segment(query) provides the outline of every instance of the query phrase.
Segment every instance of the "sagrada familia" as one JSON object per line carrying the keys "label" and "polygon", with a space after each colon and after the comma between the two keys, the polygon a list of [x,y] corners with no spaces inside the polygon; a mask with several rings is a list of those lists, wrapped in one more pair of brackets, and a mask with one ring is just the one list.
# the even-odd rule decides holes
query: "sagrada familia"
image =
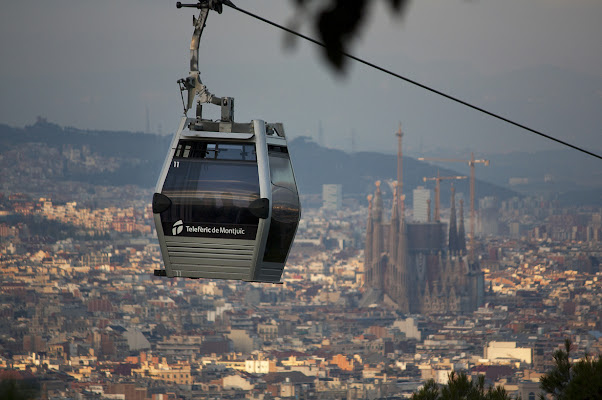
{"label": "sagrada familia", "polygon": [[421,314],[464,313],[472,312],[484,303],[484,275],[478,263],[471,255],[467,256],[463,217],[463,207],[461,201],[459,223],[456,222],[455,195],[452,187],[450,219],[448,227],[440,221],[429,221],[424,223],[406,222],[405,215],[402,175],[402,152],[401,145],[402,133],[400,128],[398,132],[398,155],[397,182],[395,186],[390,222],[386,222],[383,217],[384,213],[380,182],[376,182],[376,190],[373,196],[368,196],[369,210],[366,232],[365,257],[364,269],[365,273],[365,287],[380,300],[392,302],[402,313]]}

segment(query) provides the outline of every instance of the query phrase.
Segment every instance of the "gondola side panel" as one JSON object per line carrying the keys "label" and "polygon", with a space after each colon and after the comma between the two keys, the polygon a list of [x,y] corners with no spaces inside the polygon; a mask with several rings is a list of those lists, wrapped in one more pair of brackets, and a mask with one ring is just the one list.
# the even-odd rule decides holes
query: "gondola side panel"
{"label": "gondola side panel", "polygon": [[266,219],[260,219],[258,232],[253,256],[254,262],[253,269],[251,272],[250,280],[256,280],[261,273],[261,261],[265,248],[271,220],[272,210],[272,199],[270,173],[268,150],[266,135],[266,126],[264,121],[260,120],[253,120],[253,125],[255,133],[259,177],[260,191],[261,198],[268,199],[269,209],[269,213]]}
{"label": "gondola side panel", "polygon": [[[161,193],[163,185],[173,158],[174,153],[182,132],[189,119],[184,115],[181,119],[178,129],[174,134],[158,179],[155,189],[155,193]],[[170,258],[165,256],[168,252],[162,227],[161,217],[159,213],[154,213],[154,218],[156,230],[161,252],[163,256],[166,276],[171,278],[175,277],[174,276],[169,259]]]}

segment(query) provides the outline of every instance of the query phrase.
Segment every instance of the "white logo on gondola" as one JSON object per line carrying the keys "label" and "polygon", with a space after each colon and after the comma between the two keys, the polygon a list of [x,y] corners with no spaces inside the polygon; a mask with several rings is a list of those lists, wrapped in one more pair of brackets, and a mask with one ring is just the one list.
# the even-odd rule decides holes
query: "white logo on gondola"
{"label": "white logo on gondola", "polygon": [[180,234],[183,230],[184,227],[183,222],[181,219],[173,224],[172,231],[172,233],[174,236]]}

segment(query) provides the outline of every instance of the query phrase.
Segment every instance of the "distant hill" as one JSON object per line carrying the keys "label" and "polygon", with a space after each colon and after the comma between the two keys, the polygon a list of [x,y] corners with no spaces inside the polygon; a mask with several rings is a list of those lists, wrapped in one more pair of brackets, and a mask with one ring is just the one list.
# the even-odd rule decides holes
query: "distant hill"
{"label": "distant hill", "polygon": [[[356,194],[362,197],[374,191],[374,181],[379,180],[395,180],[397,172],[397,156],[373,152],[361,152],[350,154],[340,150],[324,148],[304,136],[291,141],[290,150],[294,163],[295,173],[302,193],[321,193],[321,185],[329,183],[342,183],[344,194]],[[454,176],[462,174],[447,168],[439,168],[411,157],[403,156],[404,192],[410,205],[412,190],[418,186],[425,186],[434,189],[434,182],[423,183],[423,177],[433,177],[437,175],[437,168],[441,176]],[[517,195],[514,191],[478,179],[476,185],[476,197],[496,196],[502,200]],[[464,193],[467,202],[469,194],[469,179],[454,181],[457,192]],[[441,186],[442,190],[441,197],[442,204],[448,204],[450,181],[442,181]],[[382,185],[385,194],[390,191],[387,185]]]}
{"label": "distant hill", "polygon": [[[39,118],[34,125],[18,128],[0,124],[0,167],[9,175],[8,182],[32,182],[37,191],[42,181],[72,181],[95,185],[136,185],[151,189],[155,183],[172,137],[134,132],[90,131],[61,127]],[[322,189],[322,184],[341,183],[345,195],[365,199],[365,195],[373,191],[375,180],[392,180],[396,178],[397,161],[395,156],[372,152],[362,152],[351,154],[342,151],[324,148],[304,136],[290,141],[290,149],[301,194],[320,194]],[[438,168],[410,157],[404,157],[404,191],[411,205],[411,191],[416,187],[425,183],[421,180],[425,176],[431,177],[437,175]],[[496,196],[502,199],[517,195],[514,191],[479,180],[477,184],[477,197]],[[464,193],[467,200],[469,192],[468,179],[454,182],[458,192]],[[443,182],[441,198],[442,204],[447,204],[449,199],[449,182]],[[449,169],[440,168],[440,174],[444,176],[460,174]],[[390,191],[387,185],[382,185],[385,195]],[[434,183],[429,181],[427,187],[434,188]]]}
{"label": "distant hill", "polygon": [[39,119],[34,125],[18,128],[0,125],[0,165],[3,171],[36,182],[40,180],[79,181],[94,185],[136,185],[144,187],[152,187],[155,183],[170,141],[170,137],[134,132],[90,131],[62,127]]}

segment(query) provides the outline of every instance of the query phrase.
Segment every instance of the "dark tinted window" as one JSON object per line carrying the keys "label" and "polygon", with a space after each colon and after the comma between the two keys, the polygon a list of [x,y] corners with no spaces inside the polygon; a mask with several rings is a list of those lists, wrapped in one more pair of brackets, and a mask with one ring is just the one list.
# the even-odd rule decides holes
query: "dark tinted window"
{"label": "dark tinted window", "polygon": [[291,164],[289,157],[287,152],[279,149],[287,149],[278,147],[276,151],[272,148],[269,149],[270,169],[272,184],[272,216],[264,256],[264,261],[271,262],[284,262],[287,256],[293,241],[297,228],[300,216],[300,204]]}
{"label": "dark tinted window", "polygon": [[254,144],[232,143],[219,143],[221,142],[210,143],[202,141],[186,140],[181,140],[176,149],[174,156],[176,158],[199,158],[219,160],[229,160],[256,161],[256,154]]}
{"label": "dark tinted window", "polygon": [[288,154],[283,152],[273,152],[271,149],[269,154],[270,162],[270,171],[272,184],[281,187],[288,189],[296,194],[297,194],[297,189],[291,164]]}
{"label": "dark tinted window", "polygon": [[171,199],[172,203],[171,207],[161,214],[161,219],[165,224],[164,234],[171,234],[171,224],[182,219],[183,223],[230,225],[258,225],[258,219],[248,211],[249,204],[259,197],[259,184],[257,164],[254,160],[255,156],[254,146],[244,145],[235,145],[209,144],[190,141],[181,141],[178,147],[164,183],[162,193]]}

